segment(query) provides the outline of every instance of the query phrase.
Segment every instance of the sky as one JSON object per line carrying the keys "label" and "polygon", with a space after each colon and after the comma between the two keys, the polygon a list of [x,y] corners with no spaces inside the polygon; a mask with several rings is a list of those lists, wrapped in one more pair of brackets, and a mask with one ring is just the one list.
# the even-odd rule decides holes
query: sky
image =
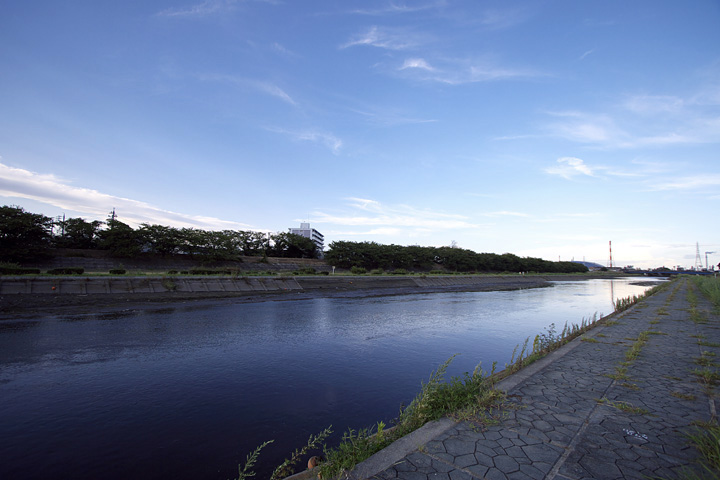
{"label": "sky", "polygon": [[409,1],[161,0],[3,0],[0,4],[0,203],[47,215],[105,220],[114,207],[120,220],[135,227],[142,223],[209,229],[284,231],[305,221],[325,235],[326,244],[341,240],[429,246],[455,245],[476,251],[608,264],[611,241],[614,265],[692,267],[697,257],[720,263],[720,3],[716,0],[557,1],[427,0]]}

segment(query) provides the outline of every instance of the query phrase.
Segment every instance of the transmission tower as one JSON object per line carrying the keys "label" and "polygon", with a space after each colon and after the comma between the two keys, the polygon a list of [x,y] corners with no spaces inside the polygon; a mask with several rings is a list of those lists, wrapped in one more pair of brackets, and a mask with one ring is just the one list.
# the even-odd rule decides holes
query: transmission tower
{"label": "transmission tower", "polygon": [[696,242],[696,251],[695,266],[695,270],[700,271],[698,270],[702,270],[703,266],[702,258],[701,257],[700,253],[699,242]]}

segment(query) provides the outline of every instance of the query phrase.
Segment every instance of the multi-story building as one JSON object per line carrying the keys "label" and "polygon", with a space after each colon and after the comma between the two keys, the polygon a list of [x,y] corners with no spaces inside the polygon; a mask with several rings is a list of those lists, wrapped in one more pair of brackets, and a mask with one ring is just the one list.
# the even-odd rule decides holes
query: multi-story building
{"label": "multi-story building", "polygon": [[310,227],[310,223],[301,223],[300,228],[289,228],[290,233],[303,236],[303,237],[310,238],[316,245],[321,256],[324,249],[324,237],[321,233],[314,229]]}

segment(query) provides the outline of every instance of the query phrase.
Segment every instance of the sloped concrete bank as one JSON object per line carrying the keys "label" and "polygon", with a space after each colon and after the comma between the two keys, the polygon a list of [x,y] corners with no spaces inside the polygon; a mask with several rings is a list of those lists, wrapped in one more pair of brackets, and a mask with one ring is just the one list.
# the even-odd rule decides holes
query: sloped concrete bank
{"label": "sloped concrete bank", "polygon": [[543,277],[516,276],[384,276],[372,277],[335,275],[331,276],[233,277],[191,276],[156,277],[142,276],[88,277],[43,277],[9,276],[0,277],[0,311],[7,312],[73,306],[109,307],[131,303],[162,303],[204,299],[230,298],[234,301],[255,301],[264,299],[307,298],[337,296],[352,297],[452,291],[481,291],[535,288],[549,286],[549,282]]}

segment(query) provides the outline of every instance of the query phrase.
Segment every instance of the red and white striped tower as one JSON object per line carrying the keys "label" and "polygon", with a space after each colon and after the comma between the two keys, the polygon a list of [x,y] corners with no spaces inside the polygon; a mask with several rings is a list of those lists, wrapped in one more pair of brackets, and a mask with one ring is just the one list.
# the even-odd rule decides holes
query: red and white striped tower
{"label": "red and white striped tower", "polygon": [[608,267],[611,268],[613,267],[612,250],[612,241],[609,241],[609,258]]}

